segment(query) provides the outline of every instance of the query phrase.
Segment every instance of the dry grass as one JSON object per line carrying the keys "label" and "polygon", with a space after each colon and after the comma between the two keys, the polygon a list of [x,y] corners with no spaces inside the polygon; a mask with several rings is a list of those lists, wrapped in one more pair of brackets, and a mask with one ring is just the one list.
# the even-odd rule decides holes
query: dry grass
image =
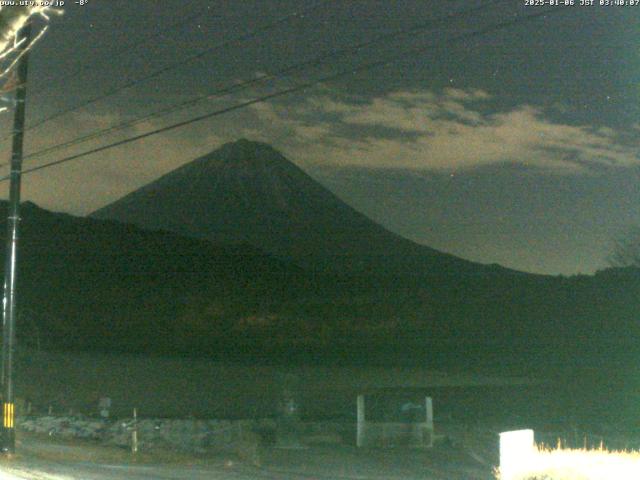
{"label": "dry grass", "polygon": [[508,478],[503,478],[497,475],[501,480],[640,480],[640,452],[634,451],[610,451],[603,448],[594,450],[580,449],[549,449],[539,446],[531,457],[522,461],[518,472]]}
{"label": "dry grass", "polygon": [[168,464],[193,464],[201,462],[203,459],[196,456],[170,450],[157,449],[152,452],[139,452],[134,455],[127,449],[111,446],[100,445],[87,440],[51,438],[46,435],[22,432],[17,432],[16,447],[17,453],[13,458],[20,459],[27,458],[58,462],[82,462],[128,464],[155,464],[159,463]]}

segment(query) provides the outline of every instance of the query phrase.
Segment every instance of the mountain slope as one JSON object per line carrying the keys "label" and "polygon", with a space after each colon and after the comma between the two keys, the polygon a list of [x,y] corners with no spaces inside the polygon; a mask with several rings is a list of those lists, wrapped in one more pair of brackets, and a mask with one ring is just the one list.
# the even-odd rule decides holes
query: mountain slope
{"label": "mountain slope", "polygon": [[444,274],[460,272],[471,273],[487,272],[493,269],[478,265],[412,242],[388,231],[345,203],[268,145],[240,139],[185,165],[93,213],[92,217],[130,223],[149,229],[167,230],[194,237],[226,242],[247,242],[265,251],[296,262],[306,267],[353,272]]}
{"label": "mountain slope", "polygon": [[[311,273],[267,255],[248,245],[222,245],[165,232],[150,232],[131,225],[52,213],[27,203],[23,204],[18,264],[18,343],[54,349],[76,349],[244,357],[291,362],[295,354],[314,362],[329,358],[350,362],[387,362],[395,358],[441,366],[463,362],[471,366],[483,361],[498,365],[533,359],[534,365],[582,361],[589,364],[626,355],[625,362],[638,355],[640,292],[640,271],[613,270],[589,277],[564,278],[526,275],[457,275],[425,278],[413,276],[387,278]],[[0,255],[4,255],[4,244],[6,203],[0,201]]]}
{"label": "mountain slope", "polygon": [[[270,308],[287,296],[287,285],[298,283],[301,272],[298,268],[284,264],[248,245],[222,245],[163,232],[148,232],[131,225],[52,213],[28,203],[23,205],[18,262],[18,288],[19,334],[33,342],[37,340],[54,347],[143,351],[164,351],[189,350],[189,329],[202,324],[211,332],[253,310],[254,304]],[[6,201],[0,204],[0,252],[4,255]],[[217,313],[202,319],[192,313],[198,305]]]}

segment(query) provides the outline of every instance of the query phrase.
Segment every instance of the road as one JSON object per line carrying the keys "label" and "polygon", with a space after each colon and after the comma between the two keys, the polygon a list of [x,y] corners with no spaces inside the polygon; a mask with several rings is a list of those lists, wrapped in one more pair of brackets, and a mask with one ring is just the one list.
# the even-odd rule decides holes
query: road
{"label": "road", "polygon": [[444,478],[472,480],[493,478],[485,475],[481,477],[471,474],[471,476],[461,476],[462,472],[454,477],[444,476],[440,473],[426,471],[420,475],[402,476],[386,473],[375,475],[343,475],[327,473],[309,473],[241,466],[217,467],[172,466],[91,464],[87,463],[59,464],[48,462],[29,462],[29,464],[0,467],[0,480],[7,480],[117,480],[121,479],[140,480],[251,480],[407,480],[440,480]]}
{"label": "road", "polygon": [[20,465],[2,467],[0,474],[0,479],[5,480],[23,479],[42,480],[68,480],[72,479],[95,480],[110,480],[121,479],[144,480],[152,479],[165,480],[191,479],[195,480],[214,479],[240,479],[259,478],[253,476],[237,475],[235,472],[209,468],[205,469],[186,466],[112,465],[108,464],[73,463],[60,463],[36,461],[30,461]]}
{"label": "road", "polygon": [[425,451],[397,450],[365,450],[353,448],[318,448],[298,450],[270,449],[263,452],[259,466],[227,455],[206,458],[174,457],[166,459],[156,456],[145,456],[131,457],[127,451],[109,449],[95,445],[61,443],[39,438],[25,438],[20,441],[17,455],[11,459],[0,458],[0,480],[115,480],[119,479],[142,480],[325,480],[492,480],[491,467],[479,465],[463,454],[442,449]]}

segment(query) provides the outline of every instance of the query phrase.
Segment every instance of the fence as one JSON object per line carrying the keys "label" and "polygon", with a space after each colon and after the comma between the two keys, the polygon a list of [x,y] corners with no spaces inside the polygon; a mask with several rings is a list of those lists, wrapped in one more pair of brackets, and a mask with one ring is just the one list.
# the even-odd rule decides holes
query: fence
{"label": "fence", "polygon": [[361,394],[357,398],[357,447],[372,446],[378,446],[385,447],[403,445],[418,447],[432,447],[434,426],[433,421],[433,406],[431,397],[425,397],[424,402],[423,417],[416,416],[410,421],[375,421],[367,420],[365,406],[365,396]]}

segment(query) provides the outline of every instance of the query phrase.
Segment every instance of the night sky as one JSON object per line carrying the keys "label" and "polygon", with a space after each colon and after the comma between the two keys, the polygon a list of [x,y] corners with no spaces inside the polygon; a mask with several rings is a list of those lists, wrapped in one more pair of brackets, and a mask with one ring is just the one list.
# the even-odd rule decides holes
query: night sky
{"label": "night sky", "polygon": [[[24,177],[23,197],[49,209],[84,215],[153,180],[176,167],[240,137],[267,142],[353,206],[391,230],[426,245],[476,261],[499,264],[526,271],[559,274],[591,273],[606,266],[613,239],[640,222],[640,141],[640,6],[591,6],[555,7],[544,17],[480,35],[470,34],[497,22],[515,21],[549,8],[528,6],[522,1],[319,1],[285,0],[225,1],[89,0],[83,7],[68,1],[63,17],[52,17],[50,30],[31,55],[27,123],[35,122],[208,49],[212,51],[152,79],[26,132],[27,153],[253,78],[273,74],[289,66],[387,34],[386,40],[340,55],[328,55],[324,64],[311,66],[223,98],[213,99],[169,116],[145,121],[128,130],[37,158],[25,159],[25,168],[318,78],[385,58],[394,62],[147,139]],[[483,7],[466,17],[456,17],[419,30],[428,20],[474,7]],[[9,133],[11,115],[0,116],[0,130]],[[1,155],[9,160],[8,140],[4,138]],[[265,27],[294,12],[300,13],[269,28]]]}

